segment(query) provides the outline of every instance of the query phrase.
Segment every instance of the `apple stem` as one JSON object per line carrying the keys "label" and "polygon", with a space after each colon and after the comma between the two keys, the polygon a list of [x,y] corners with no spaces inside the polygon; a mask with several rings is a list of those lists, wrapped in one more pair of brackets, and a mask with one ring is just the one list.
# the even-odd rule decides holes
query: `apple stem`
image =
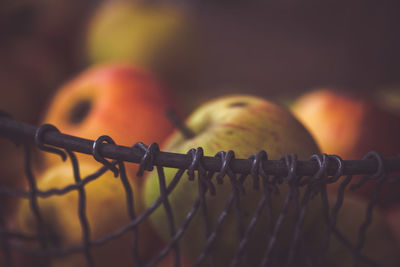
{"label": "apple stem", "polygon": [[182,134],[186,139],[190,139],[194,137],[195,135],[193,131],[186,126],[180,118],[179,118],[174,110],[170,108],[169,107],[166,111],[166,115],[169,120],[171,121],[175,128],[177,128]]}

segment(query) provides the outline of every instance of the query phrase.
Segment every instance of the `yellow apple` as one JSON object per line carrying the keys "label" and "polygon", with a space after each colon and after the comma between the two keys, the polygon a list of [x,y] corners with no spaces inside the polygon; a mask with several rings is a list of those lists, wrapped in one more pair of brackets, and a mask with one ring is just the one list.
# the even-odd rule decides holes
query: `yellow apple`
{"label": "yellow apple", "polygon": [[[164,89],[151,74],[129,65],[117,63],[92,66],[60,88],[53,98],[42,122],[53,124],[63,133],[93,140],[102,135],[110,135],[118,145],[130,146],[139,141],[148,144],[155,142],[160,143],[172,130],[173,126],[165,115],[165,110],[170,107],[176,107],[172,93]],[[60,161],[56,156],[46,153],[46,165],[52,165],[55,160]],[[91,156],[80,154],[79,159],[92,159]],[[131,168],[136,169],[137,165],[129,164]]]}
{"label": "yellow apple", "polygon": [[[127,225],[130,221],[127,205],[126,196],[121,180],[114,178],[112,173],[108,171],[98,178],[85,185],[86,204],[85,211],[90,230],[90,240],[95,241]],[[82,228],[78,213],[79,195],[76,189],[62,195],[54,195],[49,198],[38,198],[38,205],[45,227],[45,231],[48,238],[48,247],[55,249],[60,249],[83,245]],[[120,237],[109,241],[103,245],[91,248],[90,252],[93,257],[96,266],[133,266],[133,256],[131,244],[133,231],[129,231]],[[38,190],[48,190],[54,188],[61,188],[74,183],[73,169],[64,163],[53,167],[44,172],[38,182]],[[158,252],[162,242],[160,238],[146,221],[138,225],[138,256],[144,262],[150,259]],[[28,199],[23,199],[16,209],[14,226],[16,231],[28,234],[36,234],[37,224]],[[86,262],[83,253],[74,253],[61,257],[55,257],[51,266],[85,266]],[[92,174],[98,170],[98,166],[81,161],[80,168],[82,177]],[[143,211],[143,205],[138,194],[140,194],[135,185],[131,183],[134,194],[134,206],[137,216]]]}
{"label": "yellow apple", "polygon": [[193,71],[196,64],[195,58],[199,51],[195,51],[196,43],[195,37],[196,33],[194,21],[183,7],[171,4],[150,3],[119,0],[120,1],[109,1],[100,6],[95,12],[89,23],[87,37],[88,54],[92,62],[102,62],[120,60],[130,62],[135,65],[144,67],[154,72],[160,77],[167,80],[183,80],[188,78]]}
{"label": "yellow apple", "polygon": [[[172,134],[162,146],[161,150],[179,153],[185,153],[192,148],[203,147],[205,155],[213,156],[220,151],[234,150],[236,158],[247,158],[252,154],[262,150],[266,150],[270,159],[280,160],[285,154],[296,153],[300,159],[305,160],[314,153],[318,153],[319,149],[310,135],[300,123],[295,119],[287,109],[258,97],[243,95],[234,95],[219,98],[206,103],[198,108],[187,120],[186,125],[194,132],[194,137],[187,139],[178,131]],[[222,226],[212,249],[215,253],[215,266],[228,266],[239,244],[234,210],[231,210]],[[198,194],[197,182],[189,181],[186,173],[170,195],[169,199],[177,227],[181,226],[187,214],[192,207]],[[190,261],[195,262],[204,247],[206,242],[201,208],[188,226],[180,242],[180,247]],[[264,211],[255,227],[248,246],[248,252],[249,266],[258,266],[268,243],[268,234],[266,230],[267,219]],[[232,192],[232,187],[227,176],[221,186],[213,179],[216,189],[216,196],[206,195],[206,202],[211,230],[213,230],[217,220],[223,210]],[[254,191],[250,175],[243,184],[247,194],[240,198],[240,214],[244,227],[248,226],[258,202],[263,195],[262,190]],[[293,210],[289,209],[289,213],[277,240],[279,249],[278,254],[285,253],[289,246],[294,229]],[[157,173],[153,172],[146,178],[144,192],[145,203],[148,206],[160,196]],[[169,235],[166,213],[161,207],[150,216],[152,224],[163,237],[168,241]],[[282,194],[272,196],[272,214],[276,220],[289,189],[287,184],[283,184],[278,187]],[[320,220],[319,216],[308,216],[305,224],[308,229]],[[176,169],[165,168],[166,182],[170,183],[176,172]],[[315,215],[320,214],[319,202],[311,200],[310,207]],[[305,192],[300,189],[300,196]]]}
{"label": "yellow apple", "polygon": [[[400,151],[400,116],[383,109],[377,105],[369,101],[328,89],[323,89],[310,92],[302,96],[293,104],[292,109],[294,113],[315,138],[323,153],[339,155],[343,159],[347,160],[360,159],[366,154],[371,151],[376,151],[385,157],[397,156]],[[380,196],[380,201],[383,206],[399,200],[399,186],[391,184],[383,184]],[[376,182],[372,180],[354,192],[365,197],[370,200]],[[337,186],[337,183],[332,186]]]}

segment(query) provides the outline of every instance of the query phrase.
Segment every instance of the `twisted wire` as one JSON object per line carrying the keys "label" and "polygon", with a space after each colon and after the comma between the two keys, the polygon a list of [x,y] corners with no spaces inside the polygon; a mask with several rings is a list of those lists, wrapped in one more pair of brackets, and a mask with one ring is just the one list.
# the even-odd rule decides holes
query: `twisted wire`
{"label": "twisted wire", "polygon": [[[168,200],[166,187],[165,176],[164,171],[162,167],[157,167],[157,170],[159,182],[160,194],[163,200],[163,204],[167,217],[168,226],[171,238],[172,237],[176,234],[175,222],[174,221],[173,211],[170,204]],[[179,244],[177,243],[173,245],[174,253],[174,257],[175,267],[179,267],[180,265],[180,253]]]}
{"label": "twisted wire", "polygon": [[[230,265],[232,267],[239,265],[239,258],[244,254],[245,254],[242,261],[242,266],[247,266],[247,257],[248,257],[245,253],[247,252],[246,247],[249,241],[250,236],[256,224],[262,213],[263,209],[266,204],[268,199],[269,193],[264,193],[262,197],[258,203],[256,208],[254,214],[251,219],[248,226],[242,236],[240,240],[239,246]],[[265,183],[267,177],[263,171],[261,162],[268,159],[267,153],[265,151],[261,151],[256,154],[253,154],[248,158],[253,160],[251,174],[253,178],[253,187],[255,190],[259,190],[259,176],[263,177],[264,190],[269,192],[269,189]],[[266,215],[268,219],[272,219],[272,215],[270,211],[268,211],[270,216]],[[272,225],[272,221],[268,221],[266,225],[268,226]]]}
{"label": "twisted wire", "polygon": [[[36,181],[31,168],[31,162],[30,149],[28,145],[24,143],[25,157],[25,174],[29,184],[30,189],[29,196],[29,203],[35,219],[36,221],[37,235],[38,235],[41,251],[46,252],[48,246],[46,238],[42,215],[41,214],[39,208],[38,200],[36,196],[37,194],[37,188]],[[40,259],[39,265],[43,267],[47,267],[49,263],[49,259],[44,254]]]}
{"label": "twisted wire", "polygon": [[[323,239],[322,250],[321,256],[319,260],[319,264],[321,265],[324,258],[329,249],[330,239],[333,227],[335,227],[336,223],[337,209],[335,213],[331,215],[330,211],[330,207],[327,195],[326,185],[321,192],[321,199],[323,204],[323,208],[324,216],[327,226]],[[341,158],[337,156],[333,155],[329,155],[328,158],[321,159],[323,160],[332,159],[336,161],[338,166],[338,169],[336,174],[329,178],[327,178],[327,183],[332,183],[337,182],[339,178],[343,175],[343,162]],[[323,165],[324,166],[322,162],[318,161],[322,169]]]}
{"label": "twisted wire", "polygon": [[201,264],[209,251],[211,250],[216,240],[218,235],[222,229],[222,225],[230,211],[233,205],[234,201],[234,193],[232,192],[229,198],[226,203],[225,207],[221,212],[216,222],[213,230],[209,236],[203,249],[195,263],[194,266],[197,267],[201,266]]}
{"label": "twisted wire", "polygon": [[[284,200],[282,208],[280,213],[276,221],[270,238],[266,249],[265,249],[263,258],[262,258],[260,266],[268,266],[271,260],[273,260],[271,254],[275,247],[278,235],[282,227],[285,218],[288,212],[290,205],[291,201],[292,202],[294,191],[290,189]],[[295,181],[295,175],[294,171],[295,169],[294,165],[288,167],[286,160],[282,159],[285,163],[288,169],[288,174],[285,179],[285,177],[276,177],[273,181],[274,184],[283,182],[281,180],[291,181]],[[291,163],[294,164],[296,163]]]}
{"label": "twisted wire", "polygon": [[[90,252],[90,228],[88,220],[86,214],[86,196],[85,189],[82,187],[78,189],[79,198],[78,203],[78,214],[82,230],[82,236],[83,250],[87,263],[89,267],[93,267],[95,266],[93,258]],[[72,164],[73,174],[75,182],[80,182],[81,180],[78,162],[73,152],[67,150],[67,153],[70,159]]]}
{"label": "twisted wire", "polygon": [[148,147],[141,142],[138,142],[131,147],[134,148],[140,148],[144,153],[141,159],[139,164],[139,168],[136,175],[139,177],[143,176],[145,170],[149,171],[153,170],[155,154],[160,151],[157,143],[151,143]]}
{"label": "twisted wire", "polygon": [[[205,240],[207,240],[211,233],[211,228],[209,215],[206,200],[206,196],[207,188],[210,188],[209,184],[212,184],[210,176],[207,176],[207,173],[201,161],[204,155],[202,149],[198,148],[196,152],[194,152],[193,161],[198,161],[196,164],[195,162],[189,167],[193,168],[194,166],[198,166],[198,194],[200,198],[200,203],[202,214],[203,224],[204,228]],[[207,251],[209,259],[209,267],[215,267],[214,259],[214,255],[213,251]],[[215,194],[215,188],[213,187],[210,192],[214,190],[214,196]],[[192,174],[193,169],[189,170]],[[193,150],[192,153],[193,155]]]}
{"label": "twisted wire", "polygon": [[[371,178],[377,180],[374,189],[372,197],[366,209],[365,219],[359,229],[358,238],[355,248],[359,253],[362,249],[366,241],[366,232],[369,226],[371,225],[373,217],[373,209],[374,205],[378,202],[380,188],[387,178],[387,173],[385,172],[382,158],[380,154],[374,151],[367,153],[364,157],[364,159],[370,158],[374,158],[378,163],[378,168],[375,174],[371,174]],[[359,257],[356,257],[355,261],[355,265],[359,267]]]}
{"label": "twisted wire", "polygon": [[[164,249],[149,263],[144,267],[150,267],[154,266],[163,258],[169,253],[172,248],[176,247],[185,230],[186,230],[199,208],[201,203],[201,197],[202,196],[198,195],[195,200],[191,210],[187,214],[181,226],[177,232],[171,237],[170,241]],[[194,171],[196,167],[200,164],[201,155],[202,151],[197,152],[192,149],[187,152],[187,154],[192,156],[191,170],[187,169],[187,173],[189,177],[189,180],[194,181]],[[165,193],[165,197],[169,195],[179,182],[183,175],[186,169],[179,169],[176,173],[174,177],[168,186]],[[145,212],[140,216],[143,218],[149,216],[160,204],[163,200],[162,194],[152,205],[147,208]],[[175,254],[175,264],[179,264],[179,259],[176,258],[177,254]]]}
{"label": "twisted wire", "polygon": [[[302,210],[300,210],[299,199],[299,179],[300,177],[296,175],[297,161],[297,154],[292,154],[290,155],[285,155],[284,158],[286,164],[288,168],[288,175],[285,179],[288,184],[290,189],[290,193],[293,197],[294,220],[296,221],[294,233],[292,242],[290,247],[288,256],[286,266],[290,266],[292,262],[296,248],[300,238],[300,231],[302,224],[303,219],[301,215]],[[305,197],[308,191],[306,190]]]}
{"label": "twisted wire", "polygon": [[[242,183],[238,181],[235,173],[230,169],[230,165],[231,161],[235,158],[234,152],[232,150],[226,151],[228,152],[221,151],[216,154],[216,157],[221,158],[222,163],[221,165],[221,169],[217,177],[221,179],[226,175],[228,175],[231,184],[233,196],[235,217],[236,225],[237,237],[240,242],[244,237],[244,227],[242,219],[241,211],[240,206],[240,201],[241,195],[245,195],[245,190]],[[247,256],[246,254],[242,256],[242,263],[245,267],[247,264]]]}
{"label": "twisted wire", "polygon": [[[120,178],[123,187],[125,192],[127,206],[127,210],[129,217],[132,221],[136,219],[136,215],[134,205],[134,191],[133,191],[126,174],[126,171],[124,163],[120,161],[118,161],[118,166]],[[138,227],[133,227],[132,230],[132,235],[131,244],[133,260],[135,266],[139,267],[141,266],[141,262],[138,251],[138,236],[139,234]]]}

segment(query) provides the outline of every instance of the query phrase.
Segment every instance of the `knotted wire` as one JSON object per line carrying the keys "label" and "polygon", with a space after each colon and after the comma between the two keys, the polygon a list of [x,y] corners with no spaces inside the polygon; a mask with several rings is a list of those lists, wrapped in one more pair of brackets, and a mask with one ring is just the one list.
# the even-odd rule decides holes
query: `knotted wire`
{"label": "knotted wire", "polygon": [[[133,221],[136,219],[136,215],[134,205],[134,193],[127,177],[125,166],[122,161],[113,161],[111,162],[107,160],[100,154],[99,149],[100,144],[106,142],[111,144],[115,144],[114,140],[108,136],[101,136],[97,138],[93,145],[93,155],[96,160],[104,165],[105,167],[113,172],[115,177],[119,176],[123,187],[125,192],[127,207],[127,211],[131,221]],[[138,236],[139,232],[137,226],[132,228],[132,234],[131,245],[133,261],[135,266],[139,267],[142,265],[138,251]],[[140,165],[140,166],[147,162],[147,153],[143,157],[145,158]],[[114,165],[117,164],[118,168]],[[133,147],[137,145],[136,143]]]}

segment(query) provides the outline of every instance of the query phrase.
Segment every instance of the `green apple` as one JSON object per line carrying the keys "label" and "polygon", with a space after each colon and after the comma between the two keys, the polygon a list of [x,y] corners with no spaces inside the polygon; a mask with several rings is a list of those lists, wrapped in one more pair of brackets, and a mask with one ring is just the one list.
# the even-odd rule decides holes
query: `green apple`
{"label": "green apple", "polygon": [[126,61],[138,66],[149,69],[161,78],[168,81],[188,78],[196,65],[195,56],[200,52],[194,49],[197,45],[195,23],[186,9],[178,5],[154,3],[150,3],[119,0],[120,1],[108,1],[99,7],[95,12],[89,23],[87,37],[87,46],[89,58],[92,62],[117,61]]}
{"label": "green apple", "polygon": [[[372,215],[372,221],[367,229],[365,237],[365,242],[363,247],[361,253],[377,263],[381,266],[393,267],[400,266],[399,244],[396,241],[396,236],[391,230],[382,212],[375,206]],[[360,227],[365,221],[368,202],[353,195],[345,196],[342,206],[338,212],[336,226],[338,230],[347,240],[351,242],[353,246],[356,246]],[[346,267],[354,266],[354,258],[350,249],[339,240],[336,235],[332,234],[330,240],[329,249],[326,255],[326,260],[322,266],[332,267],[337,266]],[[331,209],[336,202],[334,194],[330,194],[330,203]],[[371,266],[364,263],[358,266]]]}
{"label": "green apple", "polygon": [[[206,103],[200,107],[190,116],[186,122],[187,127],[192,130],[195,136],[188,139],[178,131],[172,134],[161,150],[179,153],[186,153],[189,149],[201,146],[206,156],[213,156],[220,151],[234,150],[236,158],[247,158],[251,155],[261,150],[266,150],[270,159],[278,160],[286,154],[297,153],[299,159],[305,160],[314,153],[318,153],[319,149],[311,136],[287,109],[258,97],[243,95],[233,95],[216,99]],[[228,266],[239,244],[235,216],[232,209],[227,216],[216,239],[216,244],[212,249],[215,253],[215,266]],[[189,181],[186,173],[170,195],[169,199],[177,227],[181,227],[198,194],[197,182]],[[202,214],[200,209],[186,230],[180,242],[181,248],[191,261],[195,261],[204,247],[206,242]],[[267,219],[265,209],[250,238],[248,250],[249,266],[258,266],[268,242]],[[229,178],[225,177],[223,185],[216,184],[214,177],[213,181],[216,188],[216,197],[206,193],[206,201],[211,229],[213,230],[219,216],[224,209],[232,191]],[[244,227],[248,226],[258,203],[263,194],[263,190],[255,191],[249,175],[243,185],[247,193],[240,198],[240,214]],[[294,228],[293,209],[290,209],[278,239],[278,254],[282,251],[282,257],[286,257],[285,253],[289,247]],[[160,196],[158,181],[156,172],[151,172],[146,180],[144,192],[145,202],[148,207]],[[159,207],[151,216],[151,221],[162,237],[168,240],[169,234],[166,214],[163,209]],[[279,186],[280,193],[272,197],[272,207],[273,220],[277,219],[289,188],[285,183]],[[309,207],[316,216],[307,216],[305,228],[309,228],[322,218],[320,201],[311,200]],[[170,168],[164,168],[167,184],[171,181],[177,170]],[[305,192],[300,189],[300,196]]]}
{"label": "green apple", "polygon": [[[127,225],[130,220],[127,207],[126,195],[120,179],[114,178],[112,173],[108,171],[98,178],[85,185],[86,203],[85,212],[90,230],[90,240],[95,241]],[[78,214],[79,195],[76,189],[62,195],[55,195],[45,198],[38,198],[38,204],[45,227],[45,231],[48,238],[48,247],[55,249],[63,249],[83,245],[82,228]],[[129,231],[117,239],[113,239],[101,246],[94,247],[90,249],[96,266],[133,266],[133,260],[131,242],[133,233]],[[59,164],[48,169],[41,175],[37,185],[40,190],[48,190],[54,188],[61,188],[74,183],[72,167],[65,164]],[[138,228],[138,252],[141,260],[148,260],[156,254],[162,243],[161,239],[157,235],[150,227],[148,223],[143,222]],[[23,199],[17,208],[14,222],[16,231],[28,234],[36,234],[37,224],[28,199]],[[83,253],[74,253],[61,257],[55,257],[51,265],[59,267],[82,266],[87,266]],[[98,170],[98,165],[80,162],[81,177],[89,175]],[[134,205],[137,216],[143,210],[143,206],[139,199],[135,185],[131,184],[134,192]]]}

